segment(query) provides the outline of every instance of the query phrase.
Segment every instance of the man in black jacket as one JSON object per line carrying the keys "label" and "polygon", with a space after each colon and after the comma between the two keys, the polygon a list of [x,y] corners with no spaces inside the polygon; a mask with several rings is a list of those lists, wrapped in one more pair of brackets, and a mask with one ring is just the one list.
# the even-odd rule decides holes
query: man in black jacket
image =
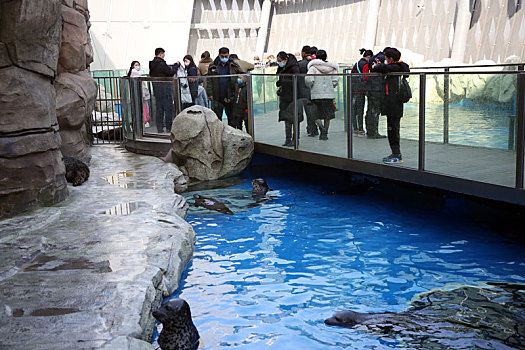
{"label": "man in black jacket", "polygon": [[233,103],[236,96],[237,80],[237,76],[230,77],[226,75],[243,74],[243,72],[239,65],[229,57],[229,49],[224,47],[219,50],[219,56],[208,66],[208,77],[206,87],[208,99],[212,101],[212,109],[220,120],[222,121],[223,111],[224,111],[229,120],[229,124],[233,122],[231,120],[233,108]]}
{"label": "man in black jacket", "polygon": [[[307,120],[307,126],[306,128],[308,136],[312,136],[313,137],[319,135],[318,128],[315,123],[316,115],[316,109],[315,105],[311,101],[310,89],[305,85],[305,76],[299,76],[297,79],[298,93],[298,97],[300,101],[298,108],[300,109],[304,108],[306,114]],[[310,54],[311,46],[303,46],[301,53],[302,60],[298,62],[299,68],[299,72],[302,74],[306,74],[308,70],[308,64],[312,59]]]}
{"label": "man in black jacket", "polygon": [[[385,94],[382,106],[382,114],[387,116],[387,122],[388,138],[392,154],[382,159],[384,163],[389,164],[402,163],[403,161],[400,149],[400,120],[403,115],[403,103],[398,97],[401,75],[387,75],[385,78]],[[393,48],[384,49],[384,54],[386,59],[386,63],[377,64],[373,64],[372,68],[372,72],[386,73],[405,72],[409,72],[410,70],[408,65],[400,60],[401,54],[397,49]]]}
{"label": "man in black jacket", "polygon": [[[174,114],[173,93],[173,82],[153,82],[153,90],[156,102],[156,124],[158,132],[161,133],[165,130],[162,129],[166,126],[166,131],[170,133]],[[149,62],[150,77],[172,77],[176,74],[176,70],[168,65],[164,59],[165,55],[165,50],[161,48],[155,48],[155,56],[153,60]]]}

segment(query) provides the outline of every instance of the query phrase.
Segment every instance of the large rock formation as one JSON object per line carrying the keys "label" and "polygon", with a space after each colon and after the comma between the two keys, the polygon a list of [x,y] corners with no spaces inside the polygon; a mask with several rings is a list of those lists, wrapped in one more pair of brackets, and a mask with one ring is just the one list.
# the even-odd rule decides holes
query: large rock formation
{"label": "large rock formation", "polygon": [[254,148],[254,142],[250,135],[242,131],[223,124],[211,110],[200,106],[192,106],[181,113],[174,119],[171,131],[172,151],[173,160],[179,167],[181,171],[191,179],[202,180],[214,180],[239,174],[249,164]]}
{"label": "large rock formation", "polygon": [[93,59],[93,52],[89,35],[89,12],[87,6],[87,0],[63,0],[61,8],[62,20],[63,25],[60,52],[57,69],[58,73],[55,83],[57,98],[57,117],[60,127],[60,133],[62,140],[61,150],[62,154],[82,159],[87,160],[86,147],[91,141],[90,125],[89,121],[94,108],[97,91],[96,83],[91,77],[88,68]]}
{"label": "large rock formation", "polygon": [[93,55],[88,33],[89,14],[86,0],[50,0],[46,1],[12,0],[0,2],[0,216],[15,214],[41,204],[53,204],[66,198],[68,193],[61,153],[83,159],[87,158],[85,144],[89,141],[88,122],[94,106],[96,86],[87,69],[92,60]]}
{"label": "large rock formation", "polygon": [[60,20],[61,7],[60,0],[38,1],[19,0],[0,2],[0,216],[8,215],[29,209],[40,203],[47,204],[55,203],[66,198],[68,193],[64,175],[65,171],[60,150],[60,139],[56,114],[56,93],[53,84],[58,62],[62,24]]}

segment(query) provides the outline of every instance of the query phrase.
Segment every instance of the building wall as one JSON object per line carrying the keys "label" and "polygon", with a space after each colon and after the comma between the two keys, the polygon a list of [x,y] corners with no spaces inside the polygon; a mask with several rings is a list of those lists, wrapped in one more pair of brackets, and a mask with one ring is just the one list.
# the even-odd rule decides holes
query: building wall
{"label": "building wall", "polygon": [[193,0],[89,0],[91,17],[90,21],[92,26],[90,31],[94,50],[94,62],[91,66],[91,70],[102,69],[119,69],[128,68],[132,60],[139,60],[144,70],[148,70],[148,63],[154,56],[155,47],[163,47],[166,51],[166,62],[171,63],[181,60],[187,52],[190,25],[193,8]]}
{"label": "building wall", "polygon": [[260,26],[261,4],[259,0],[196,0],[191,23],[190,38],[188,46],[188,53],[200,59],[200,54],[206,50],[210,52],[213,58],[217,55],[218,49],[224,46],[229,47],[232,53],[236,53],[239,57],[248,60],[252,60],[256,47],[258,32]]}

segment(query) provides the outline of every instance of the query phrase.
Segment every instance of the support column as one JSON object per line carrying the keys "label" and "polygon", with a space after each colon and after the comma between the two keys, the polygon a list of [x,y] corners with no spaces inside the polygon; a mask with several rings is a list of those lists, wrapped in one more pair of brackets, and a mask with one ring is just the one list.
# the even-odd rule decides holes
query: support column
{"label": "support column", "polygon": [[262,60],[265,49],[268,36],[269,23],[271,14],[272,4],[272,0],[264,0],[261,11],[260,26],[257,39],[256,48],[256,53]]}
{"label": "support column", "polygon": [[373,50],[376,42],[376,39],[378,23],[379,14],[380,12],[381,0],[372,0],[368,1],[369,6],[367,18],[367,29],[364,44],[364,48],[368,49]]}
{"label": "support column", "polygon": [[467,41],[471,18],[470,5],[470,0],[458,0],[458,9],[457,18],[454,30],[454,36],[452,48],[451,58],[456,61],[461,63],[464,62]]}

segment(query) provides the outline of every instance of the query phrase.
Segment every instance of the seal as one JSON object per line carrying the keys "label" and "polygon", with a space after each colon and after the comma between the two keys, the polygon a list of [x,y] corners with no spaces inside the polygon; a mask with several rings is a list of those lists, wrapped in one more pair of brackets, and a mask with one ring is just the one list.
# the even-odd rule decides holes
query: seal
{"label": "seal", "polygon": [[253,187],[252,192],[252,196],[265,196],[267,192],[271,190],[267,184],[267,182],[262,178],[259,178],[252,180],[252,185]]}
{"label": "seal", "polygon": [[199,207],[200,206],[210,210],[212,210],[225,214],[230,215],[234,215],[234,213],[223,203],[215,199],[210,197],[205,197],[194,193],[193,197],[195,200],[195,207]]}
{"label": "seal", "polygon": [[193,350],[199,347],[200,336],[197,329],[194,324],[191,317],[191,311],[188,303],[184,299],[176,298],[170,300],[165,303],[157,310],[151,314],[162,324],[163,328],[157,341],[162,350]]}
{"label": "seal", "polygon": [[87,181],[89,177],[90,173],[89,167],[85,163],[78,159],[73,157],[65,156],[64,155],[63,159],[66,170],[66,174],[65,175],[67,182],[71,183],[75,186],[78,186]]}
{"label": "seal", "polygon": [[390,313],[361,313],[350,310],[342,310],[344,311],[335,312],[333,316],[328,318],[324,321],[327,325],[344,327],[347,328],[351,328],[358,324],[361,324],[370,321],[383,321]]}

